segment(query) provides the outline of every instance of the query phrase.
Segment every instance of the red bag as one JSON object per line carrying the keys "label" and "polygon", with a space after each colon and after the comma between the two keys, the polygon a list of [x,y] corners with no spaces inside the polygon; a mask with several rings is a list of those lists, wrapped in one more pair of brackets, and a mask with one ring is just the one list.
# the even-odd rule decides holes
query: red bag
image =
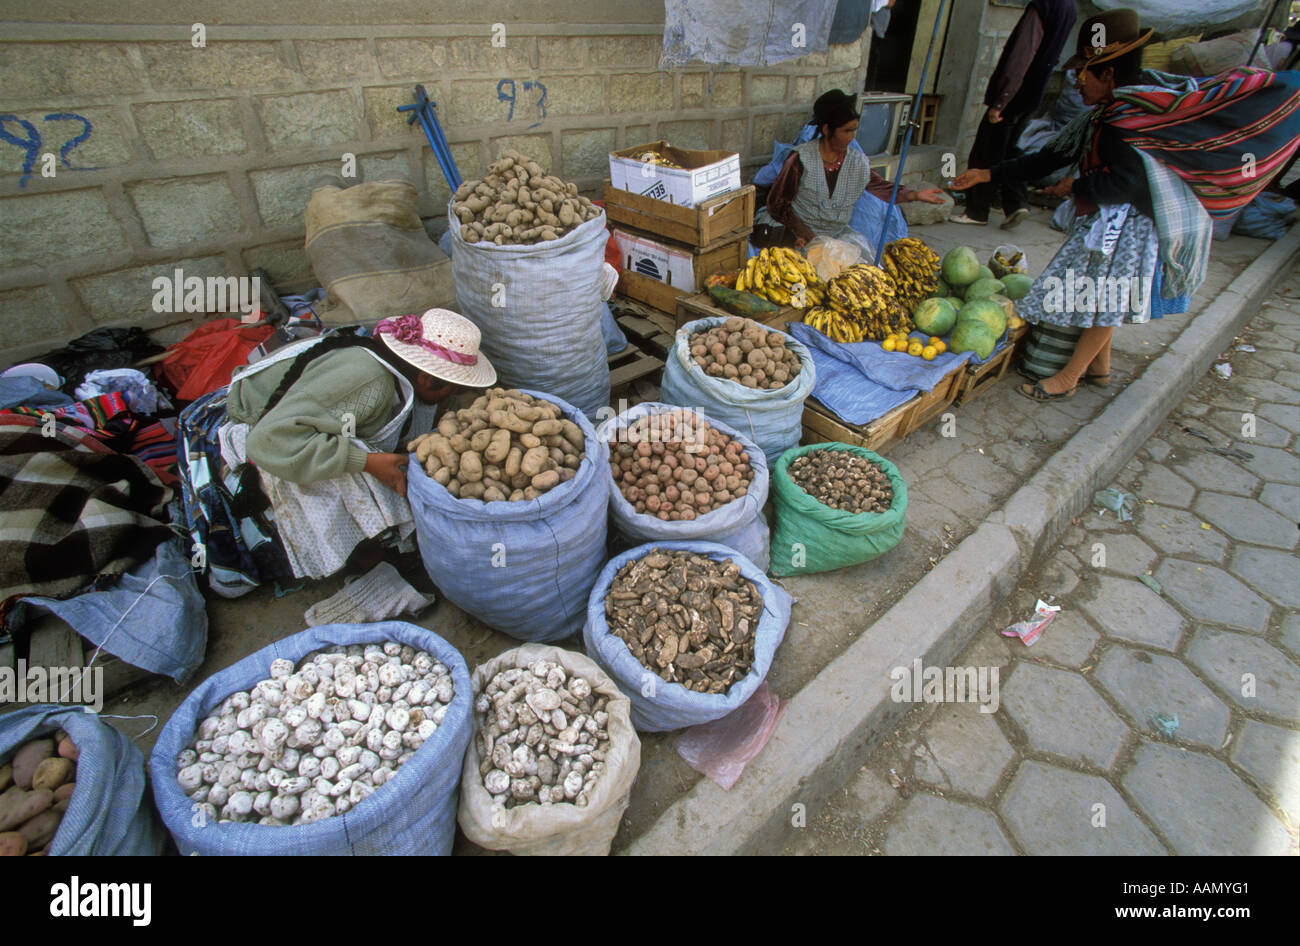
{"label": "red bag", "polygon": [[192,401],[230,382],[234,370],[246,364],[249,353],[268,338],[275,329],[267,325],[245,325],[235,319],[217,319],[200,326],[178,343],[168,349],[169,355],[162,366],[162,374],[177,390],[179,400]]}

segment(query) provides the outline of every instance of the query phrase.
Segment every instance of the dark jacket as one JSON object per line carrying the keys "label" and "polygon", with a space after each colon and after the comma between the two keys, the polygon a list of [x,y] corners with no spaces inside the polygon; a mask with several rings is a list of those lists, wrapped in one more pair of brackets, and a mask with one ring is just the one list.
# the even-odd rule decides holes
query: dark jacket
{"label": "dark jacket", "polygon": [[1017,24],[1006,44],[989,83],[984,102],[987,107],[996,107],[1009,116],[1022,116],[1033,112],[1041,103],[1048,80],[1059,62],[1077,16],[1075,0],[1032,0],[1028,8]]}

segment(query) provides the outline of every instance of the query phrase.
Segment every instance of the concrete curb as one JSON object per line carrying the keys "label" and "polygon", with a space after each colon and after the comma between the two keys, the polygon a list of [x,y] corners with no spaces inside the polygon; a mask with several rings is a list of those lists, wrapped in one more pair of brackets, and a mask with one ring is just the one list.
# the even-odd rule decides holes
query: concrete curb
{"label": "concrete curb", "polygon": [[1276,280],[1300,261],[1299,225],[1257,258],[1196,317],[1167,349],[1068,442],[986,522],[945,557],[868,630],[794,696],[769,744],[729,792],[704,778],[671,806],[623,852],[640,855],[775,853],[788,841],[792,820],[846,781],[862,760],[912,705],[891,700],[888,671],[920,657],[926,666],[947,666],[1009,593],[1039,553],[1058,539],[1074,517],[1089,506],[1093,492],[1110,481],[1187,393],[1268,296]]}

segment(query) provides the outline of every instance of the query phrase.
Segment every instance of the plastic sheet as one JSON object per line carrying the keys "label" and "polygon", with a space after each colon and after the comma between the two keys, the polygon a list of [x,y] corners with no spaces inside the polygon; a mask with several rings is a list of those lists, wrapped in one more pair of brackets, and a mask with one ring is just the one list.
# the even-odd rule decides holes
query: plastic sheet
{"label": "plastic sheet", "polygon": [[725,790],[729,790],[740,777],[747,764],[760,753],[767,743],[784,713],[785,705],[763,681],[744,704],[723,718],[688,729],[676,738],[675,747],[684,760],[694,769],[712,780]]}

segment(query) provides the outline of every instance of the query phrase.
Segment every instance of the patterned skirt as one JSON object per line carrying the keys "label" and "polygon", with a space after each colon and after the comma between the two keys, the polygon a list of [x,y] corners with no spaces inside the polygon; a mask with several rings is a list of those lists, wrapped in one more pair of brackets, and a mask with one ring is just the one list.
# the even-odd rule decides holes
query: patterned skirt
{"label": "patterned skirt", "polygon": [[1159,254],[1158,238],[1153,220],[1130,207],[1109,255],[1090,249],[1087,242],[1100,213],[1076,219],[1069,236],[1017,307],[1017,313],[1030,323],[1071,328],[1112,327],[1127,323],[1141,323],[1150,320]]}

